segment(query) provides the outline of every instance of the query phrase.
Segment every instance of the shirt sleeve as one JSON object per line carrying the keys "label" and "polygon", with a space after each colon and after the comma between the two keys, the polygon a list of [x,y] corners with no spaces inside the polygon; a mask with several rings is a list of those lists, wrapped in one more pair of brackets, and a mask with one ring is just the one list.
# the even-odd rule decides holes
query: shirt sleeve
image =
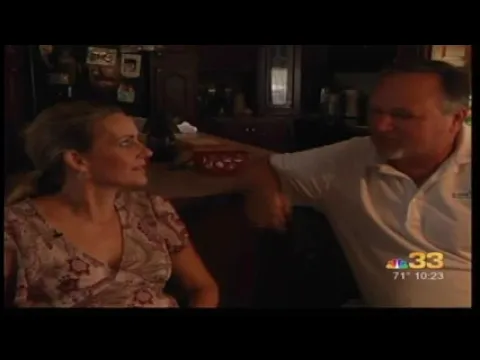
{"label": "shirt sleeve", "polygon": [[275,154],[270,157],[270,163],[278,176],[282,187],[282,191],[288,196],[293,205],[300,206],[314,206],[319,204],[329,190],[338,173],[338,168],[345,154],[350,146],[351,139],[338,143],[322,147],[294,153],[280,154]]}
{"label": "shirt sleeve", "polygon": [[157,221],[159,221],[160,228],[163,228],[165,236],[164,238],[167,245],[167,248],[170,253],[175,253],[180,251],[190,243],[190,237],[188,231],[185,225],[178,215],[176,211],[169,201],[164,200],[161,196],[149,195],[150,199]]}
{"label": "shirt sleeve", "polygon": [[[27,303],[28,293],[28,283],[26,275],[25,265],[22,258],[22,253],[20,249],[22,245],[20,237],[21,235],[22,223],[13,218],[8,210],[4,209],[5,213],[4,218],[4,252],[9,251],[15,252],[16,256],[16,260],[15,267],[16,271],[13,278],[15,282],[7,291],[7,300],[9,305],[17,304],[23,304]],[[4,264],[4,273],[7,272],[6,264]],[[11,300],[13,304],[10,304]]]}

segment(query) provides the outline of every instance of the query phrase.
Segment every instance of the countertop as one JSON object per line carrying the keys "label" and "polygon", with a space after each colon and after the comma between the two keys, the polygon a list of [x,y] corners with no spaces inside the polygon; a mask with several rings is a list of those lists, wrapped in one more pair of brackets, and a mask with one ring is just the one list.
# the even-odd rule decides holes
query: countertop
{"label": "countertop", "polygon": [[[167,164],[153,163],[149,167],[149,182],[147,189],[153,193],[169,199],[190,198],[218,195],[233,192],[233,188],[235,179],[235,175],[229,176],[214,176],[201,173],[192,169],[171,170]],[[226,150],[241,150],[249,153],[250,158],[254,158],[273,154],[273,152],[257,147],[240,143],[211,135],[200,133],[193,135],[182,135],[177,138],[180,147],[185,152],[219,149]]]}

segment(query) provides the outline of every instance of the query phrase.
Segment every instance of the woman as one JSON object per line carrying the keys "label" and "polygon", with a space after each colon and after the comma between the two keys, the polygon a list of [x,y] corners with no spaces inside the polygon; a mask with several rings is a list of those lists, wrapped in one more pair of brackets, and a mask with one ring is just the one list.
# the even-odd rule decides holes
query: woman
{"label": "woman", "polygon": [[187,232],[172,206],[162,198],[139,191],[125,191],[147,185],[146,164],[153,153],[138,140],[138,132],[133,120],[116,107],[107,107],[85,102],[73,102],[54,106],[42,112],[26,131],[26,151],[37,169],[33,188],[23,188],[13,192],[5,209],[4,226],[4,272],[6,288],[15,281],[14,305],[18,307],[177,307],[177,301],[162,291],[172,272],[189,293],[191,307],[216,307],[218,300],[218,290],[214,281],[202,263],[189,241]]}

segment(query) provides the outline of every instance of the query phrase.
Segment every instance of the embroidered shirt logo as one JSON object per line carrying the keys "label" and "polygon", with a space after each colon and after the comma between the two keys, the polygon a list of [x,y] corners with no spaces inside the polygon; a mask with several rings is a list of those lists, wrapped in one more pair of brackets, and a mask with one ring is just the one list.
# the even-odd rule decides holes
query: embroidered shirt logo
{"label": "embroidered shirt logo", "polygon": [[471,199],[471,190],[463,192],[456,192],[452,193],[452,197],[456,199]]}

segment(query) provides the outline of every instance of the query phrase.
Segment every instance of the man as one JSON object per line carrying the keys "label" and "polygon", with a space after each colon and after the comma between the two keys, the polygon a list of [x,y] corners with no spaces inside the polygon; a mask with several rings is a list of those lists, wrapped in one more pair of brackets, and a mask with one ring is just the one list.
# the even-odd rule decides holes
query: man
{"label": "man", "polygon": [[246,172],[242,181],[247,190],[247,211],[252,221],[263,227],[284,227],[290,205],[309,205],[326,214],[352,267],[365,304],[374,307],[471,307],[471,128],[463,123],[468,113],[469,77],[453,66],[437,61],[426,62],[396,68],[383,72],[370,100],[369,117],[371,136],[353,139],[324,147],[291,154],[272,155],[269,160],[252,165]]}

